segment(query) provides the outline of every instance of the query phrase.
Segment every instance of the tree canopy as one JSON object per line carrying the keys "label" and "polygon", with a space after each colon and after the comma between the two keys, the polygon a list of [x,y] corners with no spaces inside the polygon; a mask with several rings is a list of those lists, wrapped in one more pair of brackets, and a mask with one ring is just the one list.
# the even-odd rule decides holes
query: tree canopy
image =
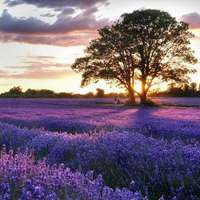
{"label": "tree canopy", "polygon": [[[196,71],[192,69],[187,64],[193,64],[197,62],[190,47],[190,40],[193,36],[189,30],[188,24],[178,21],[166,12],[158,10],[146,9],[148,10],[138,10],[128,14],[123,14],[120,19],[111,26],[107,26],[99,30],[99,37],[91,42],[87,48],[85,56],[76,60],[72,67],[76,71],[82,73],[82,87],[92,82],[96,82],[102,79],[113,82],[125,88],[128,92],[131,102],[135,103],[135,93],[141,98],[141,102],[145,104],[148,92],[154,82],[158,80],[166,81],[185,82],[189,81],[189,73]],[[135,81],[140,81],[141,85],[141,91],[136,91],[135,86]]]}

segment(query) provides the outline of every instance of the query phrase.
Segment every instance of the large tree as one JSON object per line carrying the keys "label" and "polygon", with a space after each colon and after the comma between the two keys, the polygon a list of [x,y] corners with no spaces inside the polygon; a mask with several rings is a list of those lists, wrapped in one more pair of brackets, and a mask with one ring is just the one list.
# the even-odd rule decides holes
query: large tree
{"label": "large tree", "polygon": [[188,24],[183,22],[179,22],[174,18],[170,16],[167,12],[156,10],[152,10],[148,10],[136,11],[130,14],[124,14],[122,23],[126,26],[128,34],[133,36],[130,41],[137,45],[135,55],[139,60],[139,64],[137,67],[137,76],[141,83],[141,88],[142,90],[140,95],[142,103],[146,102],[147,94],[154,81],[158,80],[169,81],[171,80],[177,82],[186,82],[189,80],[188,73],[196,71],[189,68],[186,64],[193,64],[197,62],[196,58],[193,56],[193,52],[190,47],[190,40],[193,36],[189,31]]}
{"label": "large tree", "polygon": [[[139,10],[129,14],[125,14],[121,16],[120,20],[109,27],[105,27],[99,30],[99,37],[91,42],[86,51],[86,56],[76,60],[72,67],[75,71],[82,72],[82,86],[89,84],[92,81],[96,81],[103,79],[113,81],[127,89],[130,99],[134,103],[135,101],[135,93],[140,96],[142,104],[146,102],[147,94],[153,83],[157,80],[184,82],[188,80],[188,74],[194,71],[185,65],[197,62],[190,47],[190,38],[194,36],[189,31],[188,25],[183,22],[179,22],[166,12],[148,9],[149,10]],[[139,80],[141,83],[141,92],[134,90],[135,80]]]}
{"label": "large tree", "polygon": [[129,44],[129,38],[124,29],[123,25],[121,23],[117,23],[109,27],[105,27],[99,30],[99,38],[92,41],[86,50],[86,56],[82,58],[78,58],[72,66],[72,69],[79,72],[83,72],[82,77],[82,87],[88,84],[92,81],[97,81],[101,79],[104,79],[108,81],[111,81],[123,87],[128,91],[131,102],[135,103],[134,78],[134,73],[136,68],[138,64],[132,57],[135,50]]}

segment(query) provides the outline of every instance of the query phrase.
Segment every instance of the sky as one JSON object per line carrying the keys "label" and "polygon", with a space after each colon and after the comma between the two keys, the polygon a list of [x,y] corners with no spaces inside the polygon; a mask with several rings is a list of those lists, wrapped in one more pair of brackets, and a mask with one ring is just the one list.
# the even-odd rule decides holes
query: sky
{"label": "sky", "polygon": [[[102,81],[97,84],[92,84],[84,88],[80,88],[81,75],[72,71],[70,66],[74,62],[76,58],[84,56],[84,50],[91,40],[98,36],[97,31],[100,28],[111,23],[119,18],[121,14],[129,12],[139,9],[160,9],[168,12],[179,20],[189,23],[190,29],[196,36],[191,41],[191,46],[200,62],[200,0],[167,0],[169,1],[160,0],[68,0],[0,0],[0,93],[8,90],[14,86],[20,86],[25,90],[29,88],[38,89],[49,89],[60,92],[86,93],[90,91],[94,91],[98,87],[105,89],[106,92],[118,92],[119,89]],[[194,67],[199,71],[195,74],[191,75],[192,81],[200,83],[200,64],[199,62]]]}

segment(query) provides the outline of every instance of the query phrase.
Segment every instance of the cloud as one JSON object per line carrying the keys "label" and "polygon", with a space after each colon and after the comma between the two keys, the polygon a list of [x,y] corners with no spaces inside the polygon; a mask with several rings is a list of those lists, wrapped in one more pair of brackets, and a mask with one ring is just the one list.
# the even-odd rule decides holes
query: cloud
{"label": "cloud", "polygon": [[64,70],[70,69],[70,65],[65,63],[56,62],[56,57],[52,56],[30,56],[26,57],[22,57],[22,60],[20,64],[19,65],[11,66],[7,66],[7,68],[13,69],[28,70],[32,69],[36,70],[40,70],[47,69],[47,68],[52,70],[56,69],[57,70],[66,69]]}
{"label": "cloud", "polygon": [[0,42],[17,42],[35,44],[42,44],[62,46],[87,45],[89,41],[97,36],[97,29],[110,23],[108,19],[96,19],[95,13],[99,10],[95,7],[89,7],[73,17],[70,15],[75,12],[73,8],[66,8],[57,16],[57,20],[52,24],[47,23],[43,21],[33,17],[27,18],[17,18],[13,16],[6,10],[3,11],[2,16],[0,16]]}
{"label": "cloud", "polygon": [[75,9],[73,8],[65,8],[61,13],[59,16],[60,17],[74,14],[75,13]]}
{"label": "cloud", "polygon": [[69,71],[65,70],[61,70],[57,71],[51,70],[45,69],[47,70],[37,71],[39,70],[34,70],[26,71],[21,73],[9,75],[8,74],[7,78],[16,79],[55,79],[53,80],[58,79],[64,77],[66,77],[67,74],[69,74]]}
{"label": "cloud", "polygon": [[[97,19],[96,14],[98,11],[99,6],[106,5],[109,0],[5,0],[8,9],[3,11],[0,17],[0,42],[13,42],[35,44],[66,46],[64,47],[79,45],[87,45],[89,41],[97,36],[97,29],[110,23],[108,19]],[[36,57],[30,57],[25,59],[21,64],[14,66],[6,66],[7,70],[0,70],[0,79],[52,79],[65,77],[73,72],[68,64],[58,63],[54,57],[38,56]],[[19,18],[10,14],[9,9],[11,7],[17,6],[24,4],[35,5],[38,9],[42,8],[46,8],[50,9],[50,12],[42,14],[41,17],[46,17],[50,19],[54,18],[51,24],[35,17],[30,17],[26,16]]]}
{"label": "cloud", "polygon": [[5,71],[1,70],[0,71],[0,78],[6,76],[7,74]]}
{"label": "cloud", "polygon": [[10,15],[7,10],[4,10],[1,17],[0,18],[0,30],[1,32],[10,33],[34,33],[38,32],[39,29],[41,29],[41,32],[44,32],[50,29],[50,25],[38,19],[32,17],[27,19],[21,18],[16,18]]}
{"label": "cloud", "polygon": [[106,0],[6,0],[6,4],[11,7],[24,4],[28,4],[36,6],[40,8],[51,8],[55,10],[63,10],[63,8],[70,7],[74,7],[78,8],[83,9],[90,7],[92,7],[97,4],[108,4],[108,1]]}
{"label": "cloud", "polygon": [[26,19],[22,18],[16,18],[10,15],[7,10],[5,10],[0,18],[0,31],[6,33],[27,34],[62,34],[69,33],[74,31],[78,31],[91,30],[97,29],[104,25],[109,21],[105,19],[97,20],[96,19],[94,15],[96,8],[92,8],[92,9],[87,10],[77,16],[73,17],[69,16],[65,17],[65,13],[66,11],[64,9],[64,14],[60,15],[59,16],[57,20],[53,24],[49,24],[41,20],[31,17]]}
{"label": "cloud", "polygon": [[181,20],[189,24],[189,25],[191,29],[195,29],[200,28],[200,14],[195,12],[187,14],[186,14],[181,17]]}
{"label": "cloud", "polygon": [[83,32],[78,32],[70,34],[60,34],[56,35],[50,34],[51,35],[45,34],[47,35],[27,34],[20,34],[10,33],[4,34],[6,33],[0,33],[0,41],[5,43],[10,42],[15,42],[33,44],[53,45],[67,47],[72,46],[83,45],[87,45],[91,39],[93,39],[97,36],[97,32],[95,31],[88,31],[90,32],[81,33]]}
{"label": "cloud", "polygon": [[41,14],[41,17],[47,17],[51,18],[57,16],[55,14],[45,13],[46,14]]}
{"label": "cloud", "polygon": [[1,72],[0,75],[0,80],[1,78],[6,79],[46,79],[44,80],[53,79],[58,79],[64,77],[65,77],[71,73],[70,71],[64,70],[55,71],[46,69],[46,70],[39,71],[37,70],[31,70],[23,72],[17,73],[13,73]]}
{"label": "cloud", "polygon": [[6,70],[0,70],[0,78],[7,79],[53,79],[65,77],[70,74],[72,73],[72,71],[69,64],[59,63],[55,61],[55,57],[49,56],[28,56],[30,57],[26,57],[25,61],[18,65],[14,66],[9,66],[5,67],[8,69],[12,69],[11,70],[4,71]]}
{"label": "cloud", "polygon": [[37,59],[41,60],[40,59],[47,61],[56,59],[56,57],[54,56],[27,56],[29,57],[25,57],[29,59],[34,59],[39,60]]}
{"label": "cloud", "polygon": [[25,62],[26,63],[20,65],[12,66],[7,67],[7,68],[12,69],[17,69],[21,70],[23,69],[27,70],[34,69],[38,70],[49,69],[65,69],[65,70],[69,68],[70,66],[66,64],[59,63],[55,63],[51,62],[47,63],[38,61],[29,61]]}

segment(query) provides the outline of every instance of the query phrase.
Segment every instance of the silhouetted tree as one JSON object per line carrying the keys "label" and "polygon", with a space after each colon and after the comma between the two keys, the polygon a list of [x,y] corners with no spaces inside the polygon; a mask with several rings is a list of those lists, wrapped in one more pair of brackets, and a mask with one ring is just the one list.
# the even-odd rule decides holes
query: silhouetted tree
{"label": "silhouetted tree", "polygon": [[16,87],[11,88],[8,93],[11,95],[15,96],[23,94],[22,89],[20,86],[16,86]]}
{"label": "silhouetted tree", "polygon": [[42,90],[38,90],[37,92],[39,96],[48,97],[53,97],[55,93],[54,91],[46,89],[40,89]]}
{"label": "silhouetted tree", "polygon": [[94,94],[91,92],[89,92],[85,94],[84,93],[83,97],[90,98],[94,97]]}
{"label": "silhouetted tree", "polygon": [[96,97],[103,98],[105,95],[105,91],[103,89],[97,88],[96,91]]}
{"label": "silhouetted tree", "polygon": [[168,90],[171,91],[173,91],[176,86],[175,85],[177,84],[173,83],[170,83],[168,86]]}
{"label": "silhouetted tree", "polygon": [[123,25],[119,22],[114,24],[110,27],[105,27],[99,30],[99,38],[92,41],[86,51],[87,55],[85,57],[77,59],[73,65],[72,64],[72,69],[78,72],[83,72],[82,77],[82,81],[81,85],[84,86],[88,84],[92,81],[96,82],[102,79],[113,82],[118,85],[124,87],[128,91],[131,102],[135,103],[134,86],[134,73],[137,65],[136,61],[132,56],[135,50],[133,46],[130,46],[130,39],[129,41],[130,36],[127,35]]}
{"label": "silhouetted tree", "polygon": [[194,82],[193,81],[190,85],[192,92],[192,93],[196,93],[197,91],[197,84]]}
{"label": "silhouetted tree", "polygon": [[185,83],[183,86],[183,92],[186,94],[188,94],[190,90],[189,84]]}
{"label": "silhouetted tree", "polygon": [[199,97],[200,95],[200,94],[197,88],[197,83],[193,82],[192,83],[176,84],[173,83],[168,85],[168,90],[164,91],[156,91],[152,92],[152,90],[150,96],[165,96],[182,97]]}
{"label": "silhouetted tree", "polygon": [[14,97],[20,98],[18,97],[25,98],[85,98],[104,97],[109,98],[117,96],[124,98],[126,97],[126,94],[122,93],[109,93],[105,94],[104,90],[99,88],[97,88],[97,92],[95,95],[91,92],[89,92],[85,94],[76,94],[63,92],[57,93],[51,90],[45,89],[35,90],[37,89],[28,89],[24,92],[23,93],[21,87],[17,86],[19,87],[14,87],[12,88],[8,91],[0,94],[0,97],[5,98],[16,98]]}
{"label": "silhouetted tree", "polygon": [[[136,11],[130,14],[124,14],[119,21],[109,27],[105,27],[99,30],[99,38],[92,41],[86,50],[86,56],[76,60],[72,67],[75,71],[82,72],[82,86],[89,84],[92,81],[97,81],[101,79],[111,80],[126,88],[129,94],[131,101],[135,103],[134,93],[136,93],[140,96],[142,104],[146,102],[148,92],[152,85],[156,80],[160,79],[164,81],[187,82],[189,73],[195,71],[190,69],[185,65],[188,63],[193,63],[197,62],[190,47],[190,38],[194,36],[189,31],[187,23],[177,21],[166,12],[148,9]],[[142,91],[141,93],[135,90],[134,85],[136,77],[142,83]]]}
{"label": "silhouetted tree", "polygon": [[33,97],[37,95],[37,90],[31,89],[27,89],[24,94],[25,96],[29,97]]}
{"label": "silhouetted tree", "polygon": [[188,82],[188,73],[195,71],[190,69],[184,64],[189,63],[193,64],[197,61],[193,54],[193,53],[190,47],[190,39],[193,35],[189,31],[187,23],[181,22],[176,21],[176,19],[172,17],[166,12],[161,11],[157,10],[150,10],[135,11],[130,14],[123,14],[123,22],[127,27],[127,32],[132,33],[132,37],[133,45],[135,44],[137,50],[135,54],[136,58],[139,59],[138,72],[138,78],[141,82],[142,86],[141,99],[142,103],[146,102],[147,94],[152,84],[156,79],[160,79],[164,81],[174,80],[176,82]]}

